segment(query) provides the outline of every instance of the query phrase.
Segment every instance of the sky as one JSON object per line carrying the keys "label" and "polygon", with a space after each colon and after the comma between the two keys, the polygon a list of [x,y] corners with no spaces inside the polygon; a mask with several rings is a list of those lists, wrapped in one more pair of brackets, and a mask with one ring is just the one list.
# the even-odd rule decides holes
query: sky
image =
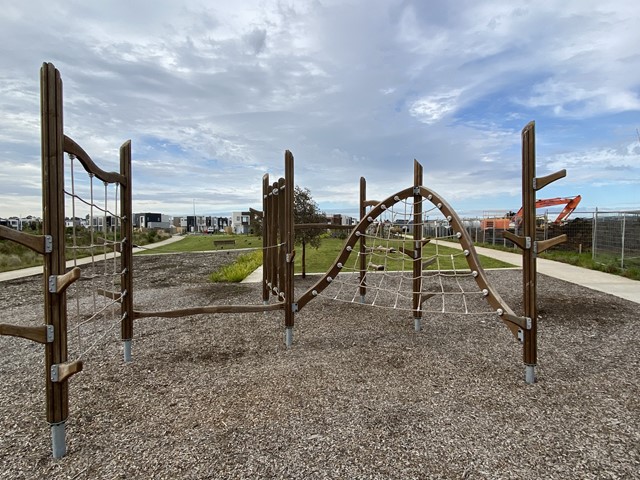
{"label": "sky", "polygon": [[440,194],[463,216],[481,216],[483,211],[516,210],[521,206],[521,129],[530,121],[536,121],[537,176],[543,176],[566,167],[568,176],[538,192],[538,198],[583,196],[579,210],[640,210],[640,5],[636,0],[493,1],[327,0],[272,1],[112,0],[106,3],[72,0],[0,0],[0,217],[41,215],[39,70],[43,62],[51,62],[60,70],[64,85],[64,129],[104,170],[118,170],[118,148],[128,138],[133,142],[133,211],[180,215],[193,214],[227,215],[236,210],[261,209],[263,174],[269,173],[272,182],[284,174],[284,153],[288,148],[295,156],[295,184],[308,189],[323,212],[357,215],[360,176],[367,178],[368,198],[381,200],[413,184],[413,159],[424,165],[424,185]]}

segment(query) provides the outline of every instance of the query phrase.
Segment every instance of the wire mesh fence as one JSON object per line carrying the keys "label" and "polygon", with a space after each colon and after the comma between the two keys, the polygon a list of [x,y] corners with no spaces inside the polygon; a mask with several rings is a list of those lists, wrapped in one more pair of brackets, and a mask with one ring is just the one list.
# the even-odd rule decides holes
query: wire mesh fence
{"label": "wire mesh fence", "polygon": [[[548,251],[564,251],[585,254],[590,253],[593,261],[605,265],[610,265],[625,270],[632,268],[640,268],[640,211],[596,211],[574,212],[569,220],[555,223],[555,213],[547,212],[538,216],[537,225],[536,240],[546,240],[563,234],[567,234],[567,241],[553,247]],[[475,244],[497,246],[516,249],[518,248],[503,235],[505,231],[521,234],[518,223],[508,216],[488,212],[482,217],[463,218],[463,223]],[[444,236],[449,228],[447,220],[435,220],[426,223],[424,235],[433,237]]]}

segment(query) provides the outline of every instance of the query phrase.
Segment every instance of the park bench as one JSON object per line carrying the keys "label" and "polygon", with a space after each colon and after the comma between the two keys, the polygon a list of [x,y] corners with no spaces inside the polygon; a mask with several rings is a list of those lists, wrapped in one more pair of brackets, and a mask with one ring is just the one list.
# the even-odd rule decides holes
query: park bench
{"label": "park bench", "polygon": [[231,245],[235,246],[235,239],[225,239],[223,240],[214,240],[214,246],[225,246]]}

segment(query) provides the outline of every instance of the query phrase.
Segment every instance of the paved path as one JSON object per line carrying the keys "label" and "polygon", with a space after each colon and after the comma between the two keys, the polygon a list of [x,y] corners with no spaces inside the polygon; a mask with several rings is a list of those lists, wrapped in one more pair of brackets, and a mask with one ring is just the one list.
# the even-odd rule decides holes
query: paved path
{"label": "paved path", "polygon": [[[635,302],[640,304],[640,282],[615,275],[579,267],[560,262],[539,258],[537,258],[537,271],[540,273],[622,298]],[[506,262],[522,268],[522,256],[518,253],[513,253],[476,246],[476,250],[479,254]],[[438,241],[439,244],[452,248],[461,249],[459,244],[452,242]]]}
{"label": "paved path", "polygon": [[[0,272],[0,282],[14,279],[43,274],[43,266],[32,267],[23,269],[4,272]],[[152,249],[182,240],[185,236],[172,236],[166,240],[151,244],[145,245],[144,248],[134,248],[132,252],[136,253],[145,250]],[[91,262],[91,257],[86,257],[77,260],[77,264],[81,265],[86,264]],[[73,261],[67,261],[67,268],[73,267]],[[108,253],[106,256],[107,259],[113,258],[114,253]],[[102,260],[105,258],[102,254],[98,260]]]}

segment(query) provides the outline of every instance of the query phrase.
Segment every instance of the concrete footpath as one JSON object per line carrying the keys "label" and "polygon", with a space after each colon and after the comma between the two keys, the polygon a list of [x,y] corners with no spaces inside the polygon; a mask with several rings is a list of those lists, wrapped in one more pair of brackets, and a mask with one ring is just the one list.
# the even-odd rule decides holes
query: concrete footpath
{"label": "concrete footpath", "polygon": [[[10,280],[37,275],[41,275],[43,272],[43,266],[37,266],[23,269],[4,272],[0,272],[0,282]],[[156,248],[182,240],[185,236],[172,236],[166,240],[159,242],[132,249],[134,253]],[[97,261],[113,258],[114,255],[120,255],[111,251],[105,255],[100,255]],[[91,257],[86,257],[76,260],[78,265],[88,264],[92,261]],[[67,261],[67,268],[70,268],[74,266],[74,261]]]}
{"label": "concrete footpath", "polygon": [[[537,272],[553,277],[635,302],[640,304],[640,282],[615,275],[579,267],[555,261],[537,258]],[[477,253],[482,255],[500,260],[522,268],[522,255],[514,253],[476,246]],[[438,241],[438,244],[457,249],[462,249],[458,243],[442,241]]]}

